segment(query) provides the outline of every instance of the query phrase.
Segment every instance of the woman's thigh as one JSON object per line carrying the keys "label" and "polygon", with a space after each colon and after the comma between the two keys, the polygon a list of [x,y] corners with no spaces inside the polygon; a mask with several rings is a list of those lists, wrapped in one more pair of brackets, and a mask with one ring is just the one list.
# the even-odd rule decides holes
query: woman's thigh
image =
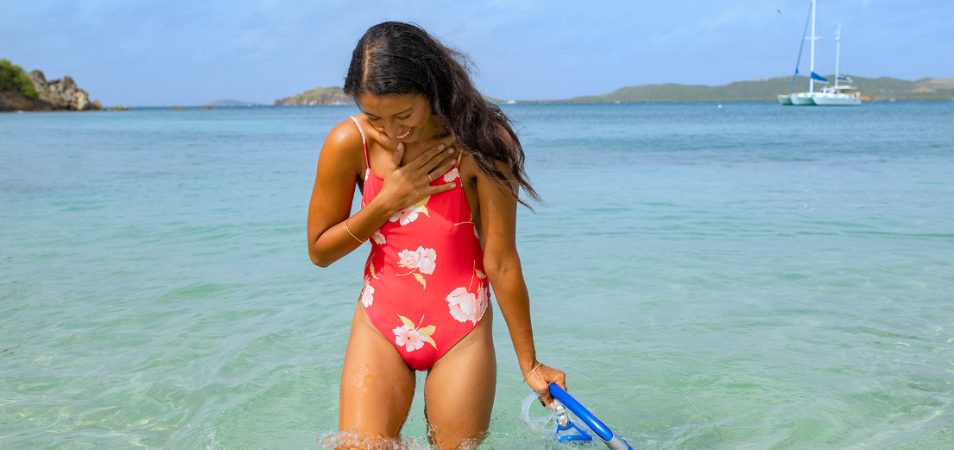
{"label": "woman's thigh", "polygon": [[429,427],[429,439],[441,449],[468,448],[476,446],[483,438],[488,428],[495,395],[496,379],[496,362],[492,334],[492,311],[488,309],[478,326],[440,359],[429,372],[425,382],[425,410]]}
{"label": "woman's thigh", "polygon": [[343,366],[340,387],[339,431],[365,438],[373,437],[391,439],[397,439],[408,414],[412,402],[415,386],[415,374],[404,362],[399,353],[387,339],[375,329],[359,304],[356,308]]}

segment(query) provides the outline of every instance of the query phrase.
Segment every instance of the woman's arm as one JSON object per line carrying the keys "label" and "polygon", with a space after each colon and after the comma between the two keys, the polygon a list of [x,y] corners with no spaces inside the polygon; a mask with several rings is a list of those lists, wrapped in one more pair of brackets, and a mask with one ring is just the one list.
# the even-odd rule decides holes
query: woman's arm
{"label": "woman's arm", "polygon": [[363,171],[363,150],[361,136],[351,120],[345,120],[330,131],[322,147],[319,158],[316,176],[309,206],[307,230],[310,260],[318,266],[326,267],[357,248],[395,212],[376,202],[372,202],[353,216],[349,217],[357,179]]}
{"label": "woman's arm", "polygon": [[359,132],[350,120],[345,120],[331,130],[323,145],[319,158],[317,172],[309,207],[307,232],[308,236],[310,260],[316,265],[326,267],[356,249],[387,221],[395,212],[424,198],[454,188],[454,183],[429,186],[432,178],[451,169],[455,160],[456,150],[448,146],[452,138],[436,140],[432,147],[404,165],[400,165],[405,149],[401,143],[392,153],[392,164],[396,169],[385,177],[382,188],[374,198],[354,215],[349,217],[357,179],[364,172],[362,139]]}
{"label": "woman's arm", "polygon": [[[516,200],[507,187],[497,183],[488,175],[477,169],[476,181],[481,233],[484,250],[484,267],[502,313],[507,324],[521,371],[528,385],[540,394],[545,403],[551,403],[547,386],[554,382],[565,388],[565,373],[537,362],[530,314],[529,297],[515,243],[516,217]],[[508,178],[512,190],[517,190],[517,183],[508,167],[502,163],[497,163],[498,167]]]}

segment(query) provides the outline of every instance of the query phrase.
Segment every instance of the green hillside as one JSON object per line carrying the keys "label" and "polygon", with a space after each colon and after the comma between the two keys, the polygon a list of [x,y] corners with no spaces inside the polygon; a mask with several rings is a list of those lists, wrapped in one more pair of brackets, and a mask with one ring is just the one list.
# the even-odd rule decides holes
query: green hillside
{"label": "green hillside", "polygon": [[275,100],[273,104],[285,106],[310,105],[341,105],[353,103],[351,97],[344,93],[341,87],[318,87],[295,95]]}
{"label": "green hillside", "polygon": [[[777,94],[808,91],[808,77],[799,77],[796,81],[794,89],[790,88],[791,77],[779,77],[768,79],[749,81],[740,81],[718,86],[675,84],[671,83],[624,87],[604,95],[576,97],[558,101],[575,103],[612,102],[684,102],[707,101],[775,101]],[[900,99],[935,100],[949,100],[954,98],[954,79],[929,78],[915,81],[904,80],[886,77],[876,78],[868,78],[852,76],[854,86],[858,88],[865,99],[873,100]],[[829,80],[834,80],[834,75],[828,75]]]}
{"label": "green hillside", "polygon": [[[790,77],[777,77],[766,79],[734,82],[719,86],[693,85],[670,83],[623,87],[607,94],[554,100],[522,100],[517,103],[567,103],[694,102],[775,101],[777,95],[808,90],[808,77],[798,77],[793,90]],[[858,87],[864,100],[954,100],[954,78],[929,78],[913,81],[887,77],[871,78],[851,76],[853,86]],[[338,87],[318,87],[293,96],[275,100],[275,105],[309,105],[350,104],[354,101]],[[489,101],[500,104],[507,102],[500,99],[484,96]],[[820,90],[825,84],[816,84],[816,90]],[[834,80],[834,75],[827,75],[830,80]]]}

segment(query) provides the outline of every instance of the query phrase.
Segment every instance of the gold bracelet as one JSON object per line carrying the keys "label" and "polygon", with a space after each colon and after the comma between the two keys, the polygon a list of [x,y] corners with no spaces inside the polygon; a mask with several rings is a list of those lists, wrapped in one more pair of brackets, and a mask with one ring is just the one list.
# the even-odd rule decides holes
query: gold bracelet
{"label": "gold bracelet", "polygon": [[536,370],[542,365],[542,362],[538,362],[534,368],[524,377],[524,382],[526,383],[527,378],[529,378],[534,372]]}
{"label": "gold bracelet", "polygon": [[348,225],[347,218],[344,222],[344,225],[349,235],[356,240],[359,244],[363,244],[364,240],[359,239],[350,229]]}

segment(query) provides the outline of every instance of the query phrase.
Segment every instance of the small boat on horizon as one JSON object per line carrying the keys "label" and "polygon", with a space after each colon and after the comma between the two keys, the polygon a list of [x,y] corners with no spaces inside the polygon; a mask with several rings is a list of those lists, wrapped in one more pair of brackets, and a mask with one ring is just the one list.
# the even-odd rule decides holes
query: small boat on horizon
{"label": "small boat on horizon", "polygon": [[[812,0],[810,13],[811,33],[811,45],[809,91],[805,92],[777,95],[777,101],[782,105],[807,106],[815,105],[820,106],[856,106],[861,104],[861,95],[857,88],[849,84],[841,85],[840,82],[851,83],[851,78],[840,75],[840,51],[841,25],[839,25],[835,35],[836,45],[836,56],[835,85],[823,88],[819,93],[814,90],[816,81],[827,84],[828,79],[817,74],[814,69],[815,41],[820,38],[815,34],[816,11],[816,0]],[[806,22],[802,43],[791,84],[792,88],[799,73],[800,60],[805,38],[808,28],[808,22]]]}

